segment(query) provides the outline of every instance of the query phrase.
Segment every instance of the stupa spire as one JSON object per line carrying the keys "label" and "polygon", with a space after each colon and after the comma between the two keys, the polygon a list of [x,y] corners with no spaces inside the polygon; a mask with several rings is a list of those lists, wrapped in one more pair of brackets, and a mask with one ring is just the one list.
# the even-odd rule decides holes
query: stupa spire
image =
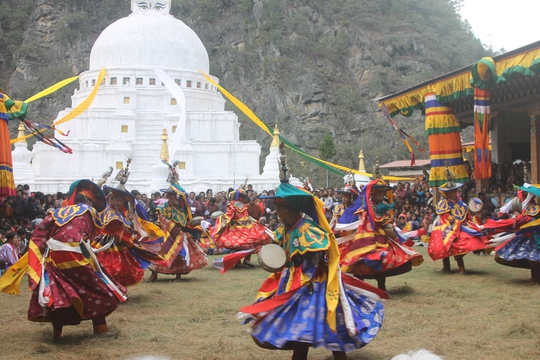
{"label": "stupa spire", "polygon": [[18,126],[18,136],[17,136],[18,138],[26,136],[25,135],[25,127],[23,123],[21,121]]}
{"label": "stupa spire", "polygon": [[278,126],[276,122],[274,129],[273,136],[272,144],[271,142],[270,148],[279,148],[280,144],[279,136],[280,132],[278,128]]}
{"label": "stupa spire", "polygon": [[359,159],[358,171],[362,172],[366,172],[364,161],[364,155],[362,150],[360,150],[359,157],[358,155]]}
{"label": "stupa spire", "polygon": [[160,158],[161,160],[165,160],[169,159],[169,153],[167,141],[168,139],[168,134],[166,128],[164,128],[162,134],[161,138],[162,140],[162,145]]}

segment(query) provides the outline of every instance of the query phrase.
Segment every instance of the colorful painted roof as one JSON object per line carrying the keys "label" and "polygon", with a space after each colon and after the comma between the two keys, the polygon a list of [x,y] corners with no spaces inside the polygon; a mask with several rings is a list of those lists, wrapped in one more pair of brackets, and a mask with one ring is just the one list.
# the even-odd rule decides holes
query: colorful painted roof
{"label": "colorful painted roof", "polygon": [[486,57],[473,64],[417,85],[378,99],[380,108],[382,103],[386,104],[391,116],[399,114],[410,117],[415,109],[424,109],[424,94],[431,92],[435,93],[438,101],[442,103],[448,103],[469,96],[473,96],[473,85],[485,89],[497,84],[509,81],[516,73],[525,76],[536,76],[540,70],[540,41],[528,45],[492,58]]}

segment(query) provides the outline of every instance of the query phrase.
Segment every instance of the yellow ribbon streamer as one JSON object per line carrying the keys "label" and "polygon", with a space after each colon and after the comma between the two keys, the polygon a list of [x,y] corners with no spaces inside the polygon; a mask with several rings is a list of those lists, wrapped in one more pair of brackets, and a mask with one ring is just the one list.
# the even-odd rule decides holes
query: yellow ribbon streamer
{"label": "yellow ribbon streamer", "polygon": [[28,253],[25,253],[17,262],[10,267],[0,279],[0,292],[12,295],[20,295],[20,284],[21,280],[26,273],[28,269]]}
{"label": "yellow ribbon streamer", "polygon": [[[224,95],[247,116],[264,131],[271,136],[274,136],[269,130],[262,120],[261,120],[244,104],[216,82],[208,75],[203,72],[199,70],[200,73],[213,85],[217,87],[220,91]],[[372,174],[345,167],[340,165],[325,161],[316,157],[310,155],[304,152],[290,147],[287,144],[286,146],[290,149],[298,153],[337,169],[350,173],[371,177],[373,177]],[[384,179],[397,181],[404,180],[414,180],[414,178],[409,178],[390,176],[383,176]]]}
{"label": "yellow ribbon streamer", "polygon": [[61,88],[78,79],[79,77],[78,75],[61,81],[54,85],[36,94],[24,101],[24,102],[29,103],[36,100],[55,92]]}
{"label": "yellow ribbon streamer", "polygon": [[[76,107],[62,118],[57,121],[53,123],[52,127],[64,123],[73,119],[81,114],[86,111],[93,101],[99,89],[102,82],[106,75],[106,71],[103,67],[100,72],[94,88],[88,97]],[[34,135],[31,134],[11,140],[11,144],[21,141],[25,140]],[[45,131],[47,129],[42,129],[38,131],[41,132]]]}

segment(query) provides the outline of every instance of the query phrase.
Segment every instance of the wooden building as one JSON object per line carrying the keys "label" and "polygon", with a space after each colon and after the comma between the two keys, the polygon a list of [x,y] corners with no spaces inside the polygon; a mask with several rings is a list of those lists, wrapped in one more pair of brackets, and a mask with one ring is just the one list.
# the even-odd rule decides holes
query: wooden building
{"label": "wooden building", "polygon": [[[379,166],[381,170],[386,170],[389,176],[409,178],[418,178],[422,179],[424,170],[429,172],[430,168],[430,159],[416,159],[414,167],[410,165],[411,161],[409,160],[399,160],[384,164]],[[396,181],[391,181],[392,183]]]}
{"label": "wooden building", "polygon": [[[492,58],[485,58],[476,63],[432,79],[394,94],[377,99],[381,107],[383,102],[392,116],[399,115],[410,116],[416,109],[425,113],[425,94],[434,93],[438,101],[445,106],[451,107],[459,122],[461,129],[475,124],[474,105],[474,86],[478,86],[478,76],[486,75],[475,68],[479,63],[490,64],[487,71],[493,73],[488,77],[489,83],[482,83],[490,90],[491,122],[489,129],[491,137],[491,161],[497,163],[507,161],[511,163],[516,159],[531,160],[531,171],[529,182],[536,183],[540,182],[540,168],[539,163],[540,141],[540,41],[528,45]],[[477,189],[486,190],[487,180],[477,180]]]}

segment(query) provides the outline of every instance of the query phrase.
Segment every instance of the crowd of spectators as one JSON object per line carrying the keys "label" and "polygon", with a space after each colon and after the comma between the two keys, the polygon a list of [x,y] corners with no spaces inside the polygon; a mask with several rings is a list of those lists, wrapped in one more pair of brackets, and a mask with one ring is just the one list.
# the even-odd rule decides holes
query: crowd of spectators
{"label": "crowd of spectators", "polygon": [[[21,240],[18,245],[20,256],[26,252],[31,233],[43,219],[47,213],[67,204],[67,194],[60,192],[53,194],[44,194],[40,192],[31,192],[28,185],[18,185],[15,196],[0,199],[0,246],[7,242],[7,234],[16,233]],[[428,182],[428,173],[424,171],[424,176],[411,181],[399,181],[393,185],[395,207],[393,213],[395,225],[402,229],[413,230],[423,229],[427,231],[436,217],[433,191]],[[530,170],[530,162],[519,162],[511,163],[493,164],[492,177],[489,181],[489,193],[476,192],[473,169],[467,163],[470,180],[460,191],[462,199],[467,203],[470,196],[475,196],[481,199],[484,204],[481,215],[482,219],[499,217],[498,208],[516,197],[516,189],[523,184]],[[219,214],[227,211],[228,193],[235,189],[231,188],[226,191],[214,192],[211,188],[199,193],[189,192],[188,202],[194,217],[200,217],[212,222]],[[250,184],[246,189],[249,199],[246,203],[250,216],[259,221],[272,230],[276,230],[280,225],[273,200],[260,197],[276,195],[273,189],[256,192]],[[331,220],[333,208],[341,202],[339,188],[325,187],[310,187],[311,191],[324,202],[327,219]],[[159,192],[148,195],[133,189],[132,194],[140,201],[149,213],[151,220],[155,221],[156,208],[165,200]],[[0,271],[5,267],[0,258]],[[361,192],[362,184],[357,189]]]}

